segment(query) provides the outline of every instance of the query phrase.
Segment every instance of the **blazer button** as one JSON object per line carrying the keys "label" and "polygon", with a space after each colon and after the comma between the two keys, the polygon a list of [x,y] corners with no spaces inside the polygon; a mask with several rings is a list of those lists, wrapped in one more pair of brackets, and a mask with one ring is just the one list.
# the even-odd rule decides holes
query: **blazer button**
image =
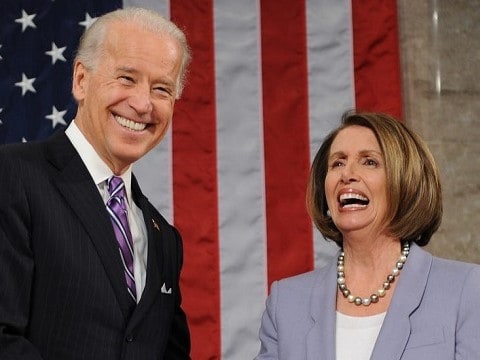
{"label": "blazer button", "polygon": [[126,339],[125,337],[126,342],[133,342],[134,340],[134,339],[133,335],[127,335]]}

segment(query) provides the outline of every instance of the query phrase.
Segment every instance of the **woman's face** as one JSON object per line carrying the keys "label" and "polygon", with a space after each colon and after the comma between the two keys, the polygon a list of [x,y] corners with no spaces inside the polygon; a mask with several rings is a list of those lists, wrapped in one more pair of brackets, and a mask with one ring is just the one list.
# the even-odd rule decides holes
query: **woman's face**
{"label": "woman's face", "polygon": [[383,156],[380,147],[372,130],[362,126],[354,125],[341,130],[332,143],[328,160],[328,168],[325,181],[325,191],[327,202],[332,219],[336,226],[342,233],[345,238],[350,231],[365,230],[372,232],[378,232],[383,230],[384,226],[383,222],[387,209],[387,192],[386,173]]}

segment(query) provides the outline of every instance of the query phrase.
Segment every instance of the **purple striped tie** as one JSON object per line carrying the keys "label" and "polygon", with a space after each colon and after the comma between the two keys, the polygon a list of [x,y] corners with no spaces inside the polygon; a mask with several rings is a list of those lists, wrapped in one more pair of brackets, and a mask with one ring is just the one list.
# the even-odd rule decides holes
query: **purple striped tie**
{"label": "purple striped tie", "polygon": [[109,213],[112,223],[115,235],[118,242],[120,255],[122,260],[127,285],[127,289],[134,302],[136,303],[136,291],[133,267],[133,244],[132,237],[128,223],[127,216],[126,198],[125,185],[121,177],[112,176],[107,180],[110,197],[107,203],[107,210]]}

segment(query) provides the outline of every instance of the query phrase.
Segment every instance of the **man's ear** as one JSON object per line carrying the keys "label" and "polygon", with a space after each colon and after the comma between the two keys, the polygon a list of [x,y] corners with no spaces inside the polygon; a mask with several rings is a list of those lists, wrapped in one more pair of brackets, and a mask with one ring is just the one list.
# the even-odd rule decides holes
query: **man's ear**
{"label": "man's ear", "polygon": [[77,60],[74,65],[73,77],[72,82],[72,91],[73,95],[77,102],[78,102],[84,99],[86,91],[86,73],[87,71],[85,67],[81,62]]}

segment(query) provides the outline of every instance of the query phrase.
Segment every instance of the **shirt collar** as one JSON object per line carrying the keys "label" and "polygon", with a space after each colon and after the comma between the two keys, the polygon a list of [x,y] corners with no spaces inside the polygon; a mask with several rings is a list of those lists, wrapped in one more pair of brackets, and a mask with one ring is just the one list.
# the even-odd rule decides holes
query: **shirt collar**
{"label": "shirt collar", "polygon": [[[106,180],[114,174],[108,166],[101,158],[80,130],[73,119],[67,129],[65,133],[78,153],[95,183],[99,188],[103,188]],[[132,166],[130,165],[126,171],[122,174],[120,176],[124,181],[127,194],[128,202],[131,203],[131,186]]]}

